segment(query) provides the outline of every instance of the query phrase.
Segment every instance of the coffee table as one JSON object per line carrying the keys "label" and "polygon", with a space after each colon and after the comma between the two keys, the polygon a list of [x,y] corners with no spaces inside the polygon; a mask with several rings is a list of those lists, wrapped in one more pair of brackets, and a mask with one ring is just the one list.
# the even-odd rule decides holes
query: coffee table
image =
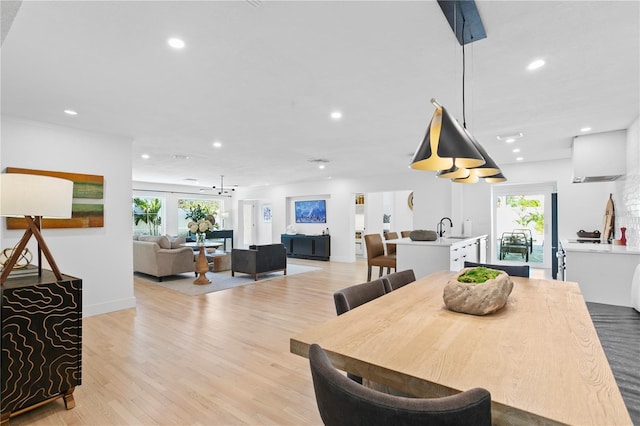
{"label": "coffee table", "polygon": [[206,277],[206,274],[209,270],[209,265],[206,256],[205,252],[206,248],[216,248],[220,247],[224,243],[208,241],[203,242],[205,243],[188,242],[180,245],[182,246],[199,249],[199,254],[196,263],[196,267],[195,271],[200,275],[195,279],[194,284],[201,285],[208,284],[212,282]]}

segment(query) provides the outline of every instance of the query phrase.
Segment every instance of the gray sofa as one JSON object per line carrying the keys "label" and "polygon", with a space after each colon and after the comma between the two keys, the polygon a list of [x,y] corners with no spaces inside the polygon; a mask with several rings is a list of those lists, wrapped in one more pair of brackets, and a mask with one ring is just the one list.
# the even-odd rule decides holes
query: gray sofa
{"label": "gray sofa", "polygon": [[189,247],[183,247],[179,245],[185,241],[182,239],[171,239],[166,236],[134,236],[133,245],[133,268],[134,272],[138,272],[157,277],[159,282],[164,277],[187,272],[195,272],[195,258],[193,250]]}
{"label": "gray sofa", "polygon": [[247,249],[233,249],[231,258],[232,276],[235,276],[235,272],[240,272],[253,275],[256,282],[258,278],[258,274],[275,271],[283,270],[286,276],[287,261],[286,250],[283,244],[279,243],[277,244],[251,246]]}

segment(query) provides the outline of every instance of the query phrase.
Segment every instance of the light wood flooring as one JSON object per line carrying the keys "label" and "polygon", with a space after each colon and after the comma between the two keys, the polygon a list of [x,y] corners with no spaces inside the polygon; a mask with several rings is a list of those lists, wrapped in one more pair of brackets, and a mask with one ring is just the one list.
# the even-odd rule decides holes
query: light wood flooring
{"label": "light wood flooring", "polygon": [[366,281],[366,261],[361,260],[353,264],[307,261],[291,258],[290,262],[323,267],[319,271],[279,278],[200,296],[189,296],[135,279],[137,308],[86,318],[83,323],[83,383],[75,391],[76,408],[66,411],[61,399],[10,420],[12,425],[287,425],[322,424],[317,409],[307,360],[289,353],[289,337],[336,315],[332,295],[338,289]]}

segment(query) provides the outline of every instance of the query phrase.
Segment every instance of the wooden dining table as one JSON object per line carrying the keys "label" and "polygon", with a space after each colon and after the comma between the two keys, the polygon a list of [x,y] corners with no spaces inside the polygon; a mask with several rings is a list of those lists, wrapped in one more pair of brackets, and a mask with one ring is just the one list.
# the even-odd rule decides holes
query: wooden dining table
{"label": "wooden dining table", "polygon": [[443,271],[434,273],[290,338],[290,352],[306,357],[311,343],[317,343],[324,348],[335,367],[370,380],[418,397],[438,397],[453,394],[476,387],[484,388],[491,392],[493,424],[510,424],[633,425],[602,347],[577,283],[541,279],[513,277],[514,287],[505,307],[491,315],[477,316],[450,311],[445,307],[442,296],[444,287],[454,273]]}

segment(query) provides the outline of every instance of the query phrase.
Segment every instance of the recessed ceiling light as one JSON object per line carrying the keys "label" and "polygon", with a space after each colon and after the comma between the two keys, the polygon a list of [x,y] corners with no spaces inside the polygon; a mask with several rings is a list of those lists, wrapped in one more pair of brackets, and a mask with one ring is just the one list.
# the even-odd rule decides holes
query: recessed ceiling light
{"label": "recessed ceiling light", "polygon": [[520,149],[518,148],[515,149],[514,148],[512,152],[515,153],[519,153],[520,151]]}
{"label": "recessed ceiling light", "polygon": [[502,135],[498,135],[497,138],[500,141],[504,141],[508,143],[510,143],[516,140],[517,139],[522,138],[524,134],[522,132],[518,132],[518,133]]}
{"label": "recessed ceiling light", "polygon": [[182,40],[178,38],[169,38],[167,41],[168,45],[173,48],[176,49],[183,49],[185,46],[185,42]]}
{"label": "recessed ceiling light", "polygon": [[339,120],[341,119],[343,115],[342,112],[338,111],[332,111],[330,115],[331,119],[335,120]]}
{"label": "recessed ceiling light", "polygon": [[141,157],[142,159],[146,159],[145,160],[150,158],[150,155],[148,154],[142,154]]}
{"label": "recessed ceiling light", "polygon": [[527,70],[532,71],[540,68],[545,65],[545,61],[542,59],[538,59],[533,61],[527,66]]}
{"label": "recessed ceiling light", "polygon": [[218,141],[214,141],[216,142],[213,142],[213,147],[218,148],[222,147],[222,143]]}
{"label": "recessed ceiling light", "polygon": [[590,127],[584,127],[579,130],[582,132],[587,132],[593,129]]}
{"label": "recessed ceiling light", "polygon": [[69,114],[67,115],[71,115],[74,116],[79,114],[76,111],[68,109],[67,109],[63,111],[65,112],[63,113]]}
{"label": "recessed ceiling light", "polygon": [[323,164],[321,164],[317,167],[320,169],[324,169],[325,167],[325,165]]}
{"label": "recessed ceiling light", "polygon": [[518,157],[517,156],[516,161],[522,161],[525,159],[522,157]]}

